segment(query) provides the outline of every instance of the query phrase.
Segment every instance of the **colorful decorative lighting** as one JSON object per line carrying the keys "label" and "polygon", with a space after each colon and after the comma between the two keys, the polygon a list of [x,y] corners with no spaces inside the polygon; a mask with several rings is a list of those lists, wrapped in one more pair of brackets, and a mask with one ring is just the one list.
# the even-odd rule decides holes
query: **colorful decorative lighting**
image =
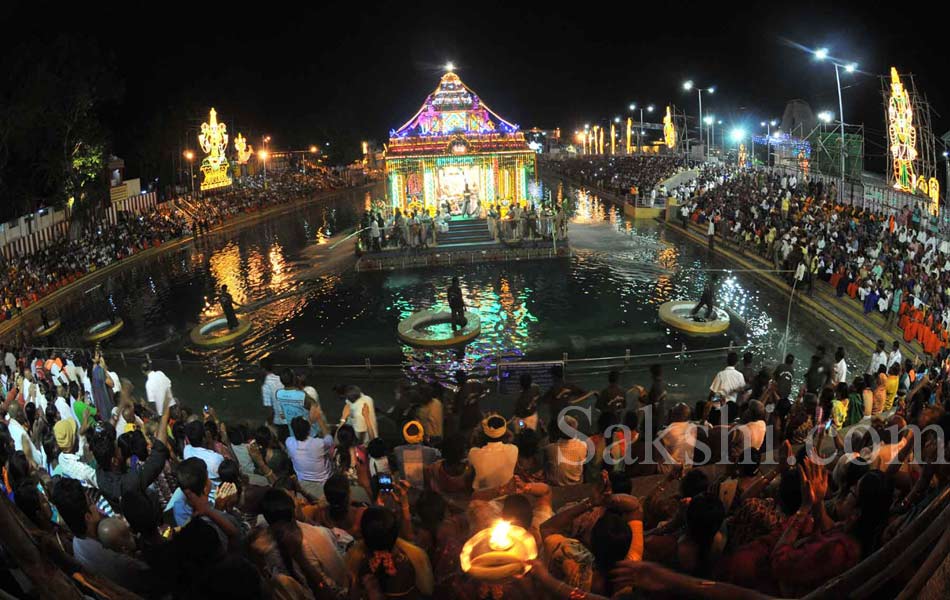
{"label": "colorful decorative lighting", "polygon": [[210,108],[209,122],[201,124],[201,132],[198,137],[199,144],[202,150],[206,155],[202,162],[200,169],[204,177],[199,187],[202,191],[230,186],[232,181],[228,173],[229,165],[225,154],[228,140],[226,125],[217,121],[216,109]]}
{"label": "colorful decorative lighting", "polygon": [[917,155],[916,143],[917,133],[913,123],[913,110],[908,94],[901,81],[896,68],[891,67],[891,93],[888,104],[888,132],[895,189],[910,193],[915,192],[918,188],[914,166]]}
{"label": "colorful decorative lighting", "polygon": [[632,118],[627,117],[626,126],[626,153],[629,154],[631,153],[631,142],[632,122]]}
{"label": "colorful decorative lighting", "polygon": [[[528,144],[518,125],[508,122],[492,111],[450,70],[442,76],[438,87],[427,97],[421,109],[400,128],[391,131],[385,162],[392,206],[409,210],[433,210],[447,202],[454,210],[461,205],[468,214],[498,200],[504,213],[506,205],[526,199],[528,174],[534,172],[536,156]],[[589,145],[586,133],[583,140],[586,152]]]}
{"label": "colorful decorative lighting", "polygon": [[665,145],[670,149],[672,149],[676,146],[677,140],[676,131],[673,123],[670,106],[666,106],[666,113],[663,119],[663,129]]}
{"label": "colorful decorative lighting", "polygon": [[250,144],[247,144],[246,140],[241,133],[238,133],[234,140],[234,146],[236,153],[236,157],[237,163],[242,165],[247,163],[250,158],[254,153],[253,148]]}

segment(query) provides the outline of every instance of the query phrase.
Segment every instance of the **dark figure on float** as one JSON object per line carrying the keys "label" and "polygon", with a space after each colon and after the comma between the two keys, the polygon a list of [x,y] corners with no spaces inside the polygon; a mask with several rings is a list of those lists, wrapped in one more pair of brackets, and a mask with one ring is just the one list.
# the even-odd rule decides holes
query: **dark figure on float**
{"label": "dark figure on float", "polygon": [[719,276],[715,274],[706,281],[700,300],[692,310],[690,315],[697,320],[696,316],[699,312],[701,308],[705,307],[705,314],[702,320],[707,320],[712,316],[714,309],[714,302]]}
{"label": "dark figure on float", "polygon": [[465,305],[464,300],[460,286],[458,277],[453,277],[450,287],[448,289],[448,301],[451,312],[451,319],[453,331],[459,328],[464,328],[467,323],[467,320],[464,315],[465,309]]}
{"label": "dark figure on float", "polygon": [[227,285],[222,285],[219,299],[219,303],[227,320],[228,328],[232,330],[238,327],[239,323],[236,315],[232,297],[228,290]]}

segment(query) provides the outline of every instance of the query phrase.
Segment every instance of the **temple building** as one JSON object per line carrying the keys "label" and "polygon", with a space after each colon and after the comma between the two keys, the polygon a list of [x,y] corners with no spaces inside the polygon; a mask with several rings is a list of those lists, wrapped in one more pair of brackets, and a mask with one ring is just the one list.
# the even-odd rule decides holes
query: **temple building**
{"label": "temple building", "polygon": [[442,76],[438,87],[427,98],[420,110],[399,129],[391,131],[385,162],[389,196],[393,207],[415,211],[424,207],[432,213],[439,207],[447,207],[452,214],[476,216],[486,207],[497,202],[504,210],[509,204],[526,200],[529,179],[535,176],[536,156],[518,125],[506,121],[486,106],[479,97],[450,70]]}

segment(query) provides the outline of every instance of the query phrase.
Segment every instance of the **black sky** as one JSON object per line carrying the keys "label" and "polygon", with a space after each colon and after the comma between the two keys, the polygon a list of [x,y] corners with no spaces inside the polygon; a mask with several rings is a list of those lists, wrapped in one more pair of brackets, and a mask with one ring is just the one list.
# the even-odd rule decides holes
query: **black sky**
{"label": "black sky", "polygon": [[[680,89],[684,79],[718,87],[715,96],[704,99],[704,109],[731,123],[757,129],[761,119],[781,116],[787,99],[805,98],[815,110],[838,109],[833,69],[782,40],[791,40],[809,47],[828,46],[833,55],[858,62],[864,73],[846,77],[844,95],[846,121],[866,124],[869,155],[882,152],[884,125],[879,78],[893,64],[903,73],[916,73],[919,86],[942,116],[933,123],[938,136],[950,126],[950,109],[943,19],[909,10],[905,21],[895,9],[865,2],[864,8],[806,3],[571,3],[571,9],[552,2],[542,4],[470,2],[333,3],[149,3],[141,5],[93,3],[72,9],[35,3],[7,15],[19,35],[43,35],[41,26],[83,32],[112,53],[116,70],[126,86],[124,100],[109,117],[117,155],[130,154],[143,122],[162,114],[175,128],[214,105],[232,131],[240,130],[250,137],[269,133],[276,148],[301,148],[318,141],[352,146],[361,138],[384,140],[389,130],[408,120],[437,82],[446,61],[455,61],[459,75],[499,114],[521,125],[572,130],[583,123],[622,114],[629,102],[676,103],[695,116],[697,100]],[[38,13],[50,19],[40,24]]]}

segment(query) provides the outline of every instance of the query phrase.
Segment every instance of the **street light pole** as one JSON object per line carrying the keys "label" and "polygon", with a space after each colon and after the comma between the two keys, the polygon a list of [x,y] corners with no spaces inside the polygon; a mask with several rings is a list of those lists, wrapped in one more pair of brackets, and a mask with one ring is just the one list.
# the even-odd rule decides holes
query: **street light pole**
{"label": "street light pole", "polygon": [[829,56],[829,52],[827,48],[819,48],[813,52],[816,59],[822,61],[829,57],[835,69],[836,82],[839,104],[839,114],[841,130],[840,135],[841,144],[840,153],[840,186],[838,193],[840,198],[843,192],[845,180],[846,165],[845,158],[845,120],[843,112],[843,103],[842,90],[840,80],[840,68],[843,66],[848,73],[853,73],[857,67],[856,63],[841,64],[839,61]]}
{"label": "street light pole", "polygon": [[189,174],[191,182],[191,191],[192,201],[195,197],[195,189],[193,171],[193,161],[194,155],[192,151],[188,150],[184,152],[184,157],[188,160],[189,164]]}
{"label": "street light pole", "polygon": [[834,64],[839,104],[839,110],[841,129],[841,142],[840,153],[841,179],[840,188],[838,191],[838,197],[841,198],[844,190],[845,178],[845,121],[843,111],[843,105],[842,94],[839,71],[839,65],[836,61]]}

